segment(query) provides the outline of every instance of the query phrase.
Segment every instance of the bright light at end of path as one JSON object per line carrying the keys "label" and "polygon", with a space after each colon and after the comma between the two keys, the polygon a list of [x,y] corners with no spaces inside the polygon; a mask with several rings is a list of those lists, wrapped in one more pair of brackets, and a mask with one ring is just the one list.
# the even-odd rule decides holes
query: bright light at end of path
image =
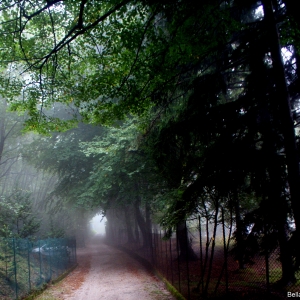
{"label": "bright light at end of path", "polygon": [[105,216],[101,222],[102,216],[103,215],[96,215],[90,222],[90,227],[93,233],[98,234],[105,235],[105,228],[106,220]]}

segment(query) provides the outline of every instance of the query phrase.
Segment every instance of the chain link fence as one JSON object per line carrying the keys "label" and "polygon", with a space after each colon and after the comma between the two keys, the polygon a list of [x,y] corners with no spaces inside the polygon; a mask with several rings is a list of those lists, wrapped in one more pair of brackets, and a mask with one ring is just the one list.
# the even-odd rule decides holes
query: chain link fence
{"label": "chain link fence", "polygon": [[6,239],[2,238],[0,241],[0,299],[18,299],[29,293],[33,289],[39,288],[44,284],[50,282],[58,277],[68,269],[76,264],[76,240],[63,238],[57,239],[49,239],[34,241],[34,242],[27,239],[14,239],[16,238]]}
{"label": "chain link fence", "polygon": [[[220,213],[217,218],[208,219],[198,216],[184,223],[188,233],[187,237],[186,249],[182,249],[178,236],[175,231],[169,239],[164,238],[167,233],[156,226],[151,232],[151,246],[145,249],[141,233],[135,243],[128,243],[126,231],[119,232],[117,243],[142,257],[152,264],[186,299],[222,298],[231,299],[285,299],[290,295],[296,295],[300,288],[300,276],[299,271],[295,274],[297,281],[284,287],[278,284],[282,274],[282,268],[279,247],[270,252],[267,244],[262,245],[266,248],[250,254],[244,249],[242,266],[234,251],[235,240],[233,236],[234,230],[233,225],[226,222]],[[193,251],[189,251],[189,245]]]}

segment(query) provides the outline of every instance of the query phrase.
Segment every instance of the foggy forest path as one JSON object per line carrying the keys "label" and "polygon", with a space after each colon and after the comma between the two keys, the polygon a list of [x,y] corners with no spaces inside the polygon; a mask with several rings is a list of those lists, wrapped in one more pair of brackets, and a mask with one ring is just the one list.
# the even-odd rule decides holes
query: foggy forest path
{"label": "foggy forest path", "polygon": [[[98,241],[95,240],[85,248],[77,250],[78,267],[63,280],[58,284],[51,287],[46,293],[54,299],[77,300],[157,300],[171,300],[175,298],[167,291],[163,283],[157,278],[146,270],[145,267],[123,252]],[[36,299],[50,299],[45,295]]]}

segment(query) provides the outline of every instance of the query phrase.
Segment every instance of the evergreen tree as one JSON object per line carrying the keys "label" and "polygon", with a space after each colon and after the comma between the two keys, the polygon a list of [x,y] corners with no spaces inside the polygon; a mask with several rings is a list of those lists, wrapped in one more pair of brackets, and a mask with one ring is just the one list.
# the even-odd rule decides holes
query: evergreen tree
{"label": "evergreen tree", "polygon": [[0,219],[1,223],[1,234],[5,237],[31,238],[35,238],[35,235],[38,231],[40,226],[40,222],[37,218],[32,208],[32,202],[31,204],[30,194],[25,191],[20,190],[16,189],[13,193],[4,198],[3,196],[0,203],[1,207],[1,215]]}

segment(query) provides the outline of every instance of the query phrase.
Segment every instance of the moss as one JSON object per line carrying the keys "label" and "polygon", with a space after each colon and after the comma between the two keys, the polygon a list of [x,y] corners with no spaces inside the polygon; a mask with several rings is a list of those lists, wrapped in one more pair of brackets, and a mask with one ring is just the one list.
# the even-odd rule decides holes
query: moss
{"label": "moss", "polygon": [[177,290],[169,281],[164,278],[162,278],[162,279],[165,284],[167,288],[171,293],[177,300],[185,300],[185,299]]}
{"label": "moss", "polygon": [[44,284],[41,288],[32,290],[29,295],[26,296],[21,299],[26,300],[32,300],[34,299],[39,295],[45,290],[47,289],[48,285],[49,284]]}

